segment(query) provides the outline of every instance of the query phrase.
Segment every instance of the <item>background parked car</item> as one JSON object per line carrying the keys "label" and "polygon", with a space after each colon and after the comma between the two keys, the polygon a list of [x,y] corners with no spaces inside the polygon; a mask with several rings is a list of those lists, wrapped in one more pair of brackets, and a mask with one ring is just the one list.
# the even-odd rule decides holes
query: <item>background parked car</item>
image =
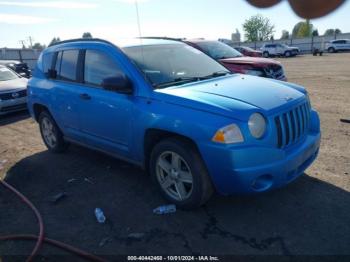
{"label": "background parked car", "polygon": [[219,62],[232,72],[237,73],[246,74],[263,77],[287,81],[284,71],[283,67],[280,62],[270,59],[254,57],[248,57],[244,56],[239,52],[233,48],[223,43],[218,41],[214,41],[199,39],[193,40],[185,40],[184,42],[200,50]]}
{"label": "background parked car", "polygon": [[340,40],[334,40],[326,44],[326,49],[329,51],[327,52],[334,53],[340,51],[349,51],[350,49],[350,40],[348,39],[344,39]]}
{"label": "background parked car", "polygon": [[254,57],[262,57],[262,52],[260,51],[255,50],[249,47],[243,46],[236,46],[238,47],[234,47],[234,48],[245,56]]}
{"label": "background parked car", "polygon": [[4,66],[0,65],[0,115],[4,115],[4,114],[17,111],[26,110],[27,106],[27,84],[28,80],[20,76],[10,69]]}
{"label": "background parked car", "polygon": [[265,44],[260,48],[261,50],[264,58],[265,57],[276,56],[280,56],[289,57],[298,55],[300,53],[300,49],[297,47],[291,47],[287,45],[283,44]]}
{"label": "background parked car", "polygon": [[23,77],[30,78],[31,76],[31,71],[26,63],[14,60],[0,60],[0,65],[6,66],[7,67],[11,69]]}

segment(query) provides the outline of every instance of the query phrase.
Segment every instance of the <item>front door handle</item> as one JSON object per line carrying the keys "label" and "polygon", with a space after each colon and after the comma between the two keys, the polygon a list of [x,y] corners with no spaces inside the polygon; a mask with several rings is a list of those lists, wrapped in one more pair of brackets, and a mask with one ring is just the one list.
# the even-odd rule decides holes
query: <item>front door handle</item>
{"label": "front door handle", "polygon": [[91,100],[91,96],[85,93],[84,94],[80,94],[80,98],[84,100]]}

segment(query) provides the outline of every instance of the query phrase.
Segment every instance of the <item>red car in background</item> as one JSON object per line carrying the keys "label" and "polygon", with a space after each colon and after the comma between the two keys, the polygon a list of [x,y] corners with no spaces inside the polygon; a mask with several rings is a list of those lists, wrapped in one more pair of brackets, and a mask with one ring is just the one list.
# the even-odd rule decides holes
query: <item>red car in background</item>
{"label": "red car in background", "polygon": [[233,48],[219,41],[215,41],[199,39],[192,40],[182,40],[182,41],[195,48],[205,53],[211,57],[219,62],[232,72],[237,73],[246,74],[280,80],[287,81],[284,71],[283,67],[280,62],[271,59],[255,57],[250,57],[244,56],[239,52]]}
{"label": "red car in background", "polygon": [[245,56],[254,57],[262,57],[262,52],[260,51],[255,50],[249,47],[242,46],[238,46],[233,48],[235,49],[239,52]]}

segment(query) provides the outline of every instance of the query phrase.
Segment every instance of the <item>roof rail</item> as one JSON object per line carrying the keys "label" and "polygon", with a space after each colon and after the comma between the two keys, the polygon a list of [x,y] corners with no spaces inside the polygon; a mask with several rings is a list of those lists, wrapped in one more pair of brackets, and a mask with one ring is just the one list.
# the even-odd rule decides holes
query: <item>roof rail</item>
{"label": "roof rail", "polygon": [[72,39],[60,41],[49,45],[48,47],[56,46],[57,45],[67,43],[72,43],[82,41],[98,41],[103,42],[109,44],[113,44],[114,46],[114,44],[106,40],[101,39],[97,38],[78,38],[76,39]]}
{"label": "roof rail", "polygon": [[163,37],[157,37],[150,36],[146,37],[137,37],[140,39],[153,39],[166,40],[179,41],[183,41],[187,39],[185,38],[179,38]]}

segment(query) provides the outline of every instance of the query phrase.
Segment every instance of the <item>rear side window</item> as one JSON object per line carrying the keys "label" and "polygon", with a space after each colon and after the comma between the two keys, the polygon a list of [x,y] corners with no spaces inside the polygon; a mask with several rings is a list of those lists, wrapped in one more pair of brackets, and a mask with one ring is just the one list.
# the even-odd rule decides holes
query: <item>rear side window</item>
{"label": "rear side window", "polygon": [[54,53],[50,52],[52,53],[45,53],[43,56],[42,60],[43,72],[46,74],[48,74],[48,72],[51,68],[52,70],[52,65],[53,61]]}
{"label": "rear side window", "polygon": [[111,57],[104,53],[100,51],[96,50],[86,50],[85,58],[84,77],[84,82],[91,85],[100,86],[105,78],[116,76],[117,73],[122,73],[122,71],[116,63]]}
{"label": "rear side window", "polygon": [[56,63],[57,77],[58,79],[66,81],[77,81],[77,68],[78,64],[79,50],[69,50],[58,53],[58,57]]}

